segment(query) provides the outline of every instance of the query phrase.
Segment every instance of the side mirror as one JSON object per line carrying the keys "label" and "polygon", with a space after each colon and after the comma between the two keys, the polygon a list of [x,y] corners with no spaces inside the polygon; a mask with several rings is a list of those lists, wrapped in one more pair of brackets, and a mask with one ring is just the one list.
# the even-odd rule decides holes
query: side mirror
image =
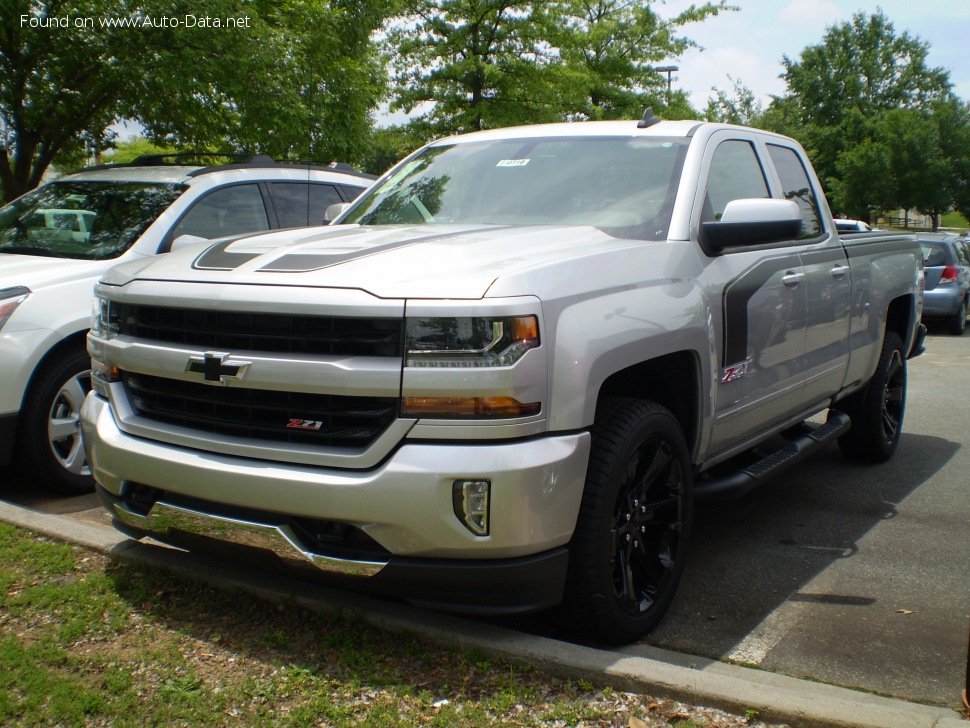
{"label": "side mirror", "polygon": [[792,240],[798,237],[802,223],[800,211],[797,204],[791,200],[769,199],[739,199],[728,202],[719,220],[701,223],[700,240],[703,248],[710,254],[719,254],[724,248],[750,246]]}
{"label": "side mirror", "polygon": [[338,217],[351,203],[341,202],[343,203],[336,203],[331,205],[326,208],[324,216],[324,224],[329,223]]}
{"label": "side mirror", "polygon": [[208,239],[201,237],[188,234],[183,234],[174,239],[170,248],[170,253],[180,248],[197,243],[209,241]]}

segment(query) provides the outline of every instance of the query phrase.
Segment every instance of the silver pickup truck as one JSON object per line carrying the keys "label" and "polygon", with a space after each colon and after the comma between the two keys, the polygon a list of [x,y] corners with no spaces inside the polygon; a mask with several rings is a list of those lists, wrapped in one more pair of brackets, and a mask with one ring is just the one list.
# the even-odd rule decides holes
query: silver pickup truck
{"label": "silver pickup truck", "polygon": [[919,247],[908,237],[874,232],[840,239],[805,152],[793,140],[753,129],[688,121],[662,122],[648,114],[639,122],[578,123],[487,131],[433,142],[392,169],[327,228],[288,230],[200,244],[157,259],[116,266],[98,284],[90,339],[93,388],[83,407],[83,437],[100,496],[122,532],[304,570],[336,583],[457,612],[501,614],[543,609],[561,603],[578,633],[603,642],[630,642],[655,625],[671,602],[684,566],[695,499],[737,496],[835,438],[847,456],[867,461],[886,461],[898,445],[904,410],[907,359],[921,350],[922,265]]}

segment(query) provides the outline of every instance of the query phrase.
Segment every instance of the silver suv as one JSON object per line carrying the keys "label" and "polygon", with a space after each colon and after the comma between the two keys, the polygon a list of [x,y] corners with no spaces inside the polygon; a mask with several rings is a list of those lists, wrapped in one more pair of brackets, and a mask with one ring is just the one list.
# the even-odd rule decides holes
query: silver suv
{"label": "silver suv", "polygon": [[353,201],[373,180],[342,163],[324,167],[279,163],[264,155],[220,166],[172,165],[168,157],[143,157],[130,164],[103,166],[64,176],[28,193],[0,209],[0,373],[0,466],[15,461],[43,487],[63,495],[87,491],[94,486],[84,455],[78,423],[81,403],[90,387],[90,362],[85,349],[93,285],[115,263],[138,260],[203,240],[263,231],[323,224],[328,206]]}

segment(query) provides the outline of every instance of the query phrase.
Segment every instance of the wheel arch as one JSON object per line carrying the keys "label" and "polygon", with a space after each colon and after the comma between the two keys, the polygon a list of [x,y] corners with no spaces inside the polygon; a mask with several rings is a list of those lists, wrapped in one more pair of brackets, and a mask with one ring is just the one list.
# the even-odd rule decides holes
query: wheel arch
{"label": "wheel arch", "polygon": [[27,401],[33,391],[39,376],[62,352],[75,347],[86,348],[86,342],[87,330],[85,329],[71,334],[61,339],[48,348],[35,365],[24,389],[20,408],[22,412]]}
{"label": "wheel arch", "polygon": [[624,397],[652,401],[668,409],[678,421],[688,447],[688,452],[695,453],[700,434],[701,406],[701,368],[699,359],[696,353],[687,349],[660,356],[629,366],[610,375],[602,384],[597,395],[597,402],[606,397]]}
{"label": "wheel arch", "polygon": [[905,351],[909,351],[912,346],[915,330],[915,313],[916,305],[915,298],[911,293],[893,299],[889,302],[886,313],[885,332],[895,332],[903,342]]}

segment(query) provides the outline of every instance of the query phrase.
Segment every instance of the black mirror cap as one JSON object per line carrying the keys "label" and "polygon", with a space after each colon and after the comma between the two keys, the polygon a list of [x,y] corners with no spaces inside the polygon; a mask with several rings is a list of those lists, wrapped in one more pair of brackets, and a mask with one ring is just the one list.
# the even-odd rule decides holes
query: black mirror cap
{"label": "black mirror cap", "polygon": [[795,240],[801,232],[802,222],[799,218],[792,220],[727,223],[714,221],[701,223],[700,242],[706,253],[713,255],[720,254],[726,248],[746,247]]}

